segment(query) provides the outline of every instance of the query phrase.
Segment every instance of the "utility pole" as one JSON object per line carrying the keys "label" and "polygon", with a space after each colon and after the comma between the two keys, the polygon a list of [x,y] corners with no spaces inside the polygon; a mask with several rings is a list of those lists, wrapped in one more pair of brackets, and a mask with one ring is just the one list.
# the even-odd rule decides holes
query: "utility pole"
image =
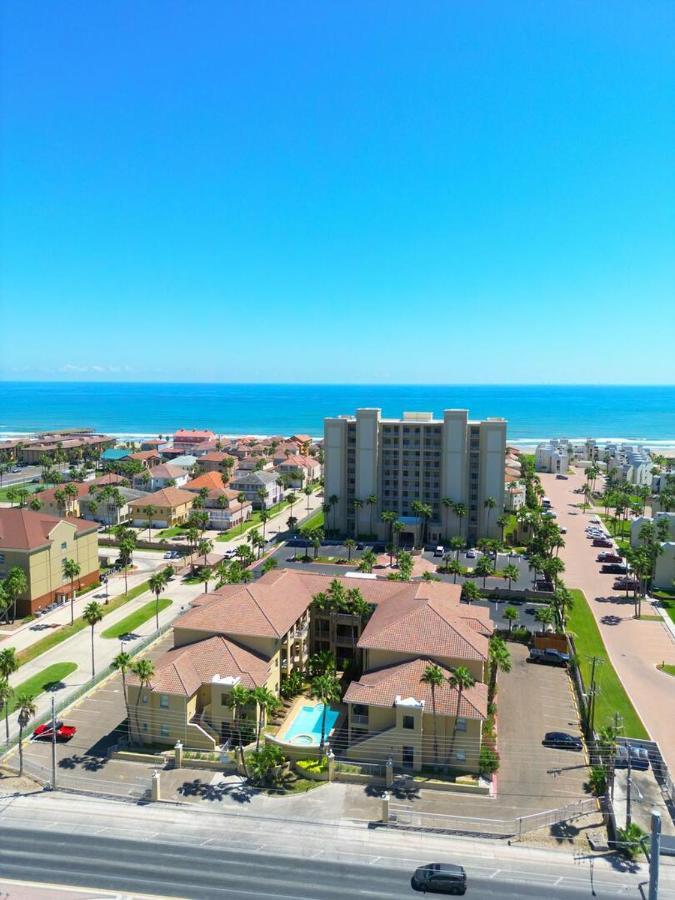
{"label": "utility pole", "polygon": [[661,815],[658,810],[653,809],[651,815],[651,843],[649,861],[649,883],[648,900],[658,900],[659,876],[659,863],[661,828]]}
{"label": "utility pole", "polygon": [[632,824],[631,806],[632,774],[632,765],[631,750],[630,746],[627,746],[627,756],[628,760],[627,765],[627,784],[626,807],[626,829]]}
{"label": "utility pole", "polygon": [[51,724],[52,728],[51,743],[51,761],[52,771],[51,786],[52,790],[56,790],[56,721],[55,698],[52,694],[51,701]]}

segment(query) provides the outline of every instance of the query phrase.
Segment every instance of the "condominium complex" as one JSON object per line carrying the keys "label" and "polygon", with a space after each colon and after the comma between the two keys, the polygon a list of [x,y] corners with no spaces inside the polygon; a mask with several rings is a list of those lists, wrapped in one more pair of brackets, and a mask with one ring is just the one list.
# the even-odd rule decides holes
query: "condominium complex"
{"label": "condominium complex", "polygon": [[383,419],[380,408],[357,409],[356,415],[327,418],[324,424],[324,455],[325,497],[331,508],[328,518],[329,527],[351,534],[375,534],[380,539],[389,539],[391,525],[380,519],[382,511],[394,511],[403,527],[398,538],[402,544],[419,544],[424,526],[416,512],[418,501],[430,508],[431,514],[426,523],[426,540],[437,541],[459,534],[473,544],[479,537],[500,535],[497,520],[503,511],[506,438],[506,420],[498,418],[470,422],[467,410],[445,410],[442,419],[435,419],[432,413],[405,412],[402,419]]}

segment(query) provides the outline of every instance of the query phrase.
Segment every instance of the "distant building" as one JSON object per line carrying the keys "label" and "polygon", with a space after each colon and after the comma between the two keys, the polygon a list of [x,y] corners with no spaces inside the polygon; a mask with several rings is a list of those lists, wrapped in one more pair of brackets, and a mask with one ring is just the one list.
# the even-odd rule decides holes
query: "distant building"
{"label": "distant building", "polygon": [[[284,494],[283,488],[277,482],[278,476],[276,472],[257,471],[234,477],[229,485],[233,491],[244,494],[247,500],[257,509],[264,507],[269,508],[280,502],[283,498]],[[260,490],[265,493],[263,499],[259,494]]]}
{"label": "distant building", "polygon": [[174,433],[173,442],[174,448],[179,448],[184,453],[188,452],[194,447],[205,442],[215,442],[216,436],[211,430],[185,429],[180,429]]}
{"label": "distant building", "polygon": [[131,513],[129,505],[130,502],[148,496],[146,492],[122,486],[116,489],[123,503],[119,507],[113,498],[96,493],[83,495],[79,501],[79,514],[81,518],[100,523],[107,526],[115,526],[129,521]]}
{"label": "distant building", "polygon": [[652,583],[653,587],[658,590],[671,590],[675,581],[675,512],[657,512],[653,518],[644,516],[634,519],[631,524],[631,544],[633,548],[640,546],[640,532],[645,524],[656,524],[663,521],[668,522],[667,540],[660,543],[660,551],[657,555]]}
{"label": "distant building", "polygon": [[97,525],[78,518],[53,516],[25,509],[0,508],[0,579],[4,579],[12,568],[17,567],[24,571],[28,582],[28,589],[17,605],[17,617],[30,615],[55,602],[61,602],[70,596],[71,584],[63,573],[63,561],[71,558],[80,565],[80,574],[75,584],[76,589],[95,584],[99,577],[98,544]]}
{"label": "distant building", "polygon": [[134,477],[133,482],[134,488],[147,491],[154,491],[169,487],[181,487],[186,484],[190,477],[189,473],[185,468],[171,464],[162,464],[140,473]]}
{"label": "distant building", "polygon": [[537,471],[549,473],[566,473],[570,464],[570,455],[567,447],[562,442],[554,441],[540,444],[536,447],[535,456],[535,467]]}
{"label": "distant building", "polygon": [[152,527],[159,528],[166,528],[185,523],[188,518],[197,494],[173,487],[166,488],[129,502],[130,513],[134,527],[144,528],[150,526],[150,519],[147,508],[152,507]]}
{"label": "distant building", "polygon": [[[390,527],[379,518],[383,511],[394,511],[405,526],[399,537],[403,544],[420,544],[422,526],[412,506],[416,500],[428,505],[432,512],[426,528],[427,541],[436,541],[460,534],[473,544],[483,536],[499,537],[497,520],[503,511],[506,434],[506,420],[496,418],[470,422],[466,410],[445,410],[442,419],[435,419],[432,413],[405,412],[402,419],[383,418],[379,408],[357,409],[356,415],[327,418],[324,423],[324,479],[326,500],[336,496],[332,515],[338,530],[349,534],[375,532],[378,538],[387,539]],[[457,516],[450,504],[464,504],[467,516]],[[495,501],[494,508],[485,507],[489,497]]]}

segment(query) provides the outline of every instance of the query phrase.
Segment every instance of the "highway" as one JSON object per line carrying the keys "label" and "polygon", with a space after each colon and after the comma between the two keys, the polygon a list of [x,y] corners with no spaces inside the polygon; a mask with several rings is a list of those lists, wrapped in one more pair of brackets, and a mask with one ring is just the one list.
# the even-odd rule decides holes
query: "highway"
{"label": "highway", "polygon": [[[416,866],[437,860],[464,864],[469,878],[468,898],[577,898],[640,897],[648,875],[644,864],[631,866],[613,857],[594,857],[547,848],[530,848],[497,842],[367,827],[366,823],[310,821],[284,817],[282,799],[278,818],[236,813],[229,815],[186,809],[170,804],[142,806],[54,793],[17,797],[0,809],[0,879],[122,893],[129,898],[141,895],[194,898],[279,898],[285,900],[332,900],[345,897],[392,898],[417,896],[409,882]],[[675,869],[662,865],[660,900],[675,899]]]}

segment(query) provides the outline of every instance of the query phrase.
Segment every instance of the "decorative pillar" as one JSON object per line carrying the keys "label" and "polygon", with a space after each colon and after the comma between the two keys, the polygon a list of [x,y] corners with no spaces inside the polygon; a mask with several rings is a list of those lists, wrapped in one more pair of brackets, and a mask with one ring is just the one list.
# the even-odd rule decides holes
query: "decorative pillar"
{"label": "decorative pillar", "polygon": [[385,766],[386,781],[386,785],[388,789],[392,787],[394,778],[393,763],[391,756],[387,758]]}
{"label": "decorative pillar", "polygon": [[389,823],[389,794],[386,790],[382,795],[382,823],[386,825]]}
{"label": "decorative pillar", "polygon": [[328,781],[333,782],[335,778],[335,773],[336,767],[335,756],[332,750],[333,749],[329,749],[327,755],[327,763]]}
{"label": "decorative pillar", "polygon": [[175,753],[174,756],[174,762],[175,768],[179,769],[183,767],[183,744],[178,740],[175,745],[174,749]]}
{"label": "decorative pillar", "polygon": [[156,770],[152,773],[151,786],[151,798],[153,802],[159,801],[161,799],[160,780],[160,772]]}

